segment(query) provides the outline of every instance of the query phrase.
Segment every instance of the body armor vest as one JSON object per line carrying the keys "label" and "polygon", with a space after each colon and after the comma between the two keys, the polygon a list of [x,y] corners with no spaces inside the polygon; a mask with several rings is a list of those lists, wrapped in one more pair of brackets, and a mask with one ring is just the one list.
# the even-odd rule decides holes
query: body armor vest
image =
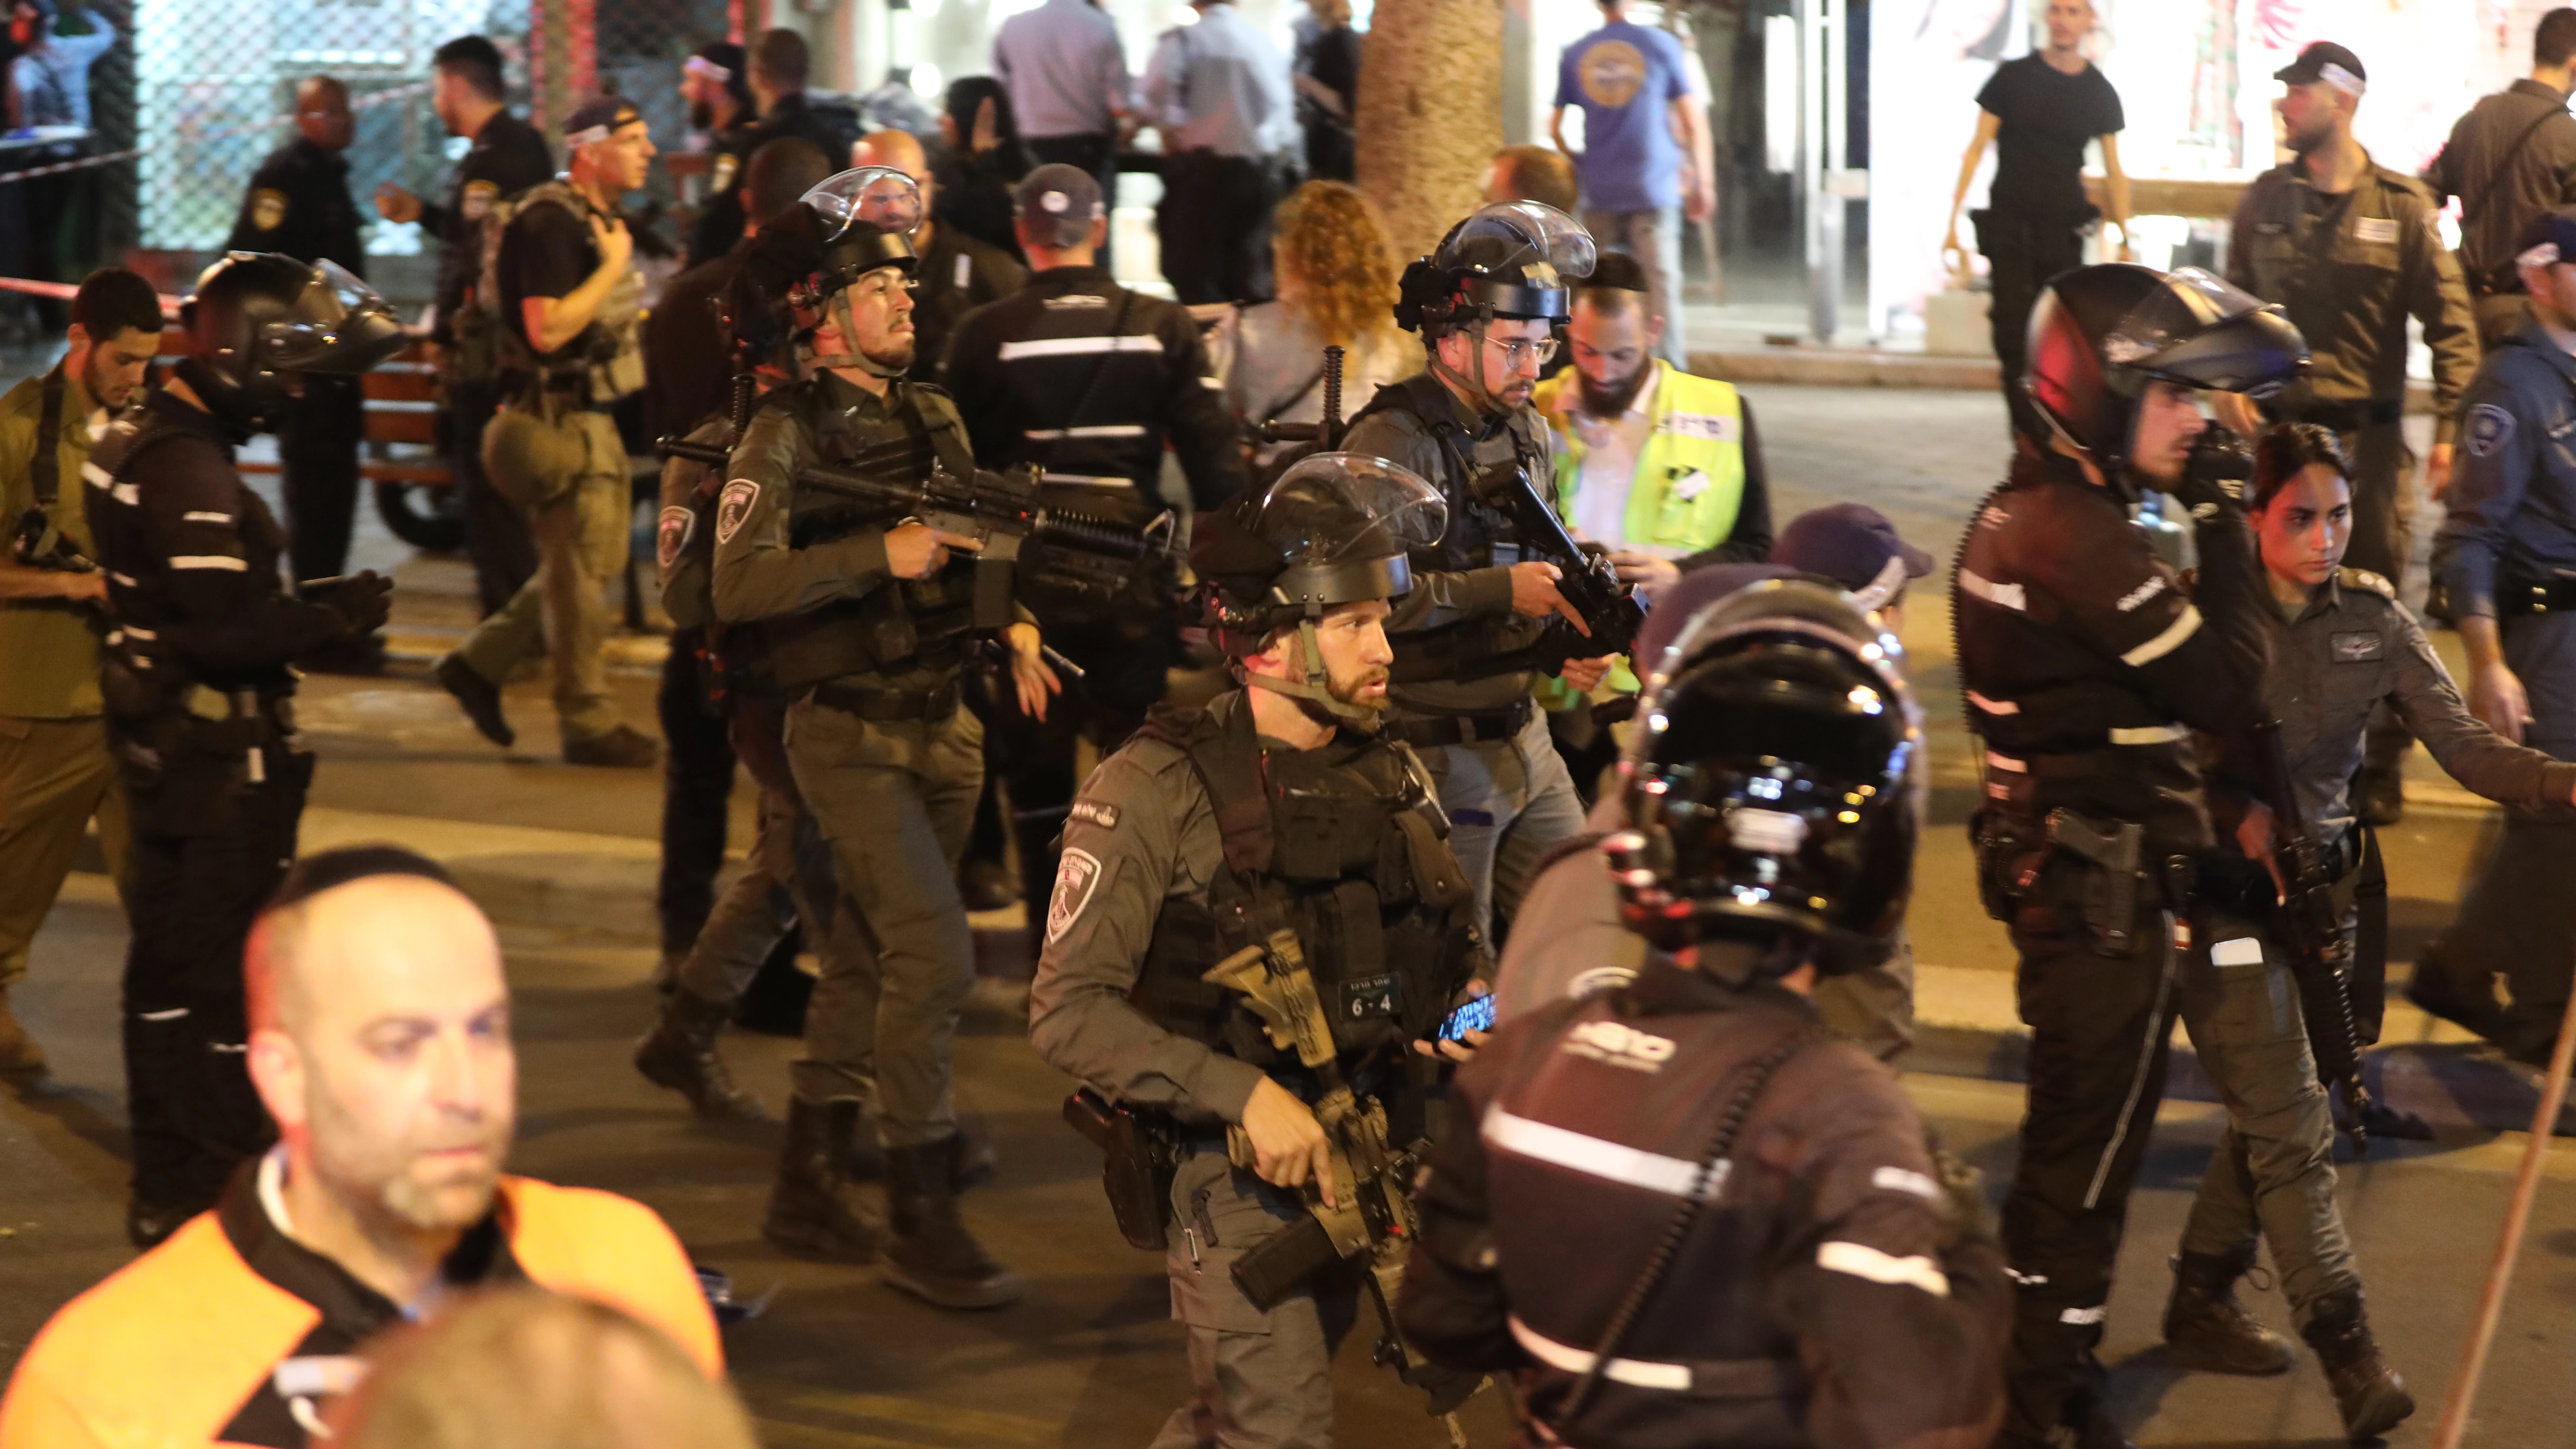
{"label": "body armor vest", "polygon": [[[560,349],[539,355],[504,318],[496,333],[502,373],[535,377],[546,391],[580,391],[588,405],[601,406],[641,390],[645,380],[641,333],[646,283],[641,270],[630,265],[586,328]],[[501,244],[510,222],[532,206],[548,204],[564,207],[586,226],[594,212],[587,199],[560,176],[497,204],[485,221],[486,252],[480,293],[497,305],[504,294],[499,286]]]}
{"label": "body armor vest", "polygon": [[[923,580],[892,580],[857,599],[839,599],[801,614],[761,622],[757,647],[767,672],[781,690],[792,692],[844,676],[894,670],[900,666],[953,667],[962,662],[972,615],[975,559],[961,552],[939,573]],[[960,476],[972,476],[973,459],[952,410],[923,407],[912,383],[893,383],[904,403],[892,423],[917,444],[911,456],[872,464],[869,470],[890,479],[914,483],[939,465]],[[871,509],[820,489],[796,488],[790,498],[790,535],[795,548],[810,547],[865,528],[892,528],[904,515],[903,509]],[[827,406],[821,380],[810,379],[769,393],[761,406],[791,406],[813,434],[825,465],[838,466],[863,448],[894,440],[889,434],[862,438],[848,413]],[[749,642],[741,629],[729,631],[729,661],[734,641]]]}
{"label": "body armor vest", "polygon": [[1471,923],[1472,889],[1446,843],[1447,825],[1409,746],[1344,734],[1319,750],[1264,752],[1255,735],[1249,701],[1238,692],[1203,710],[1158,706],[1142,732],[1186,752],[1213,804],[1226,858],[1202,902],[1165,901],[1133,997],[1140,1011],[1165,1028],[1294,1081],[1300,1075],[1293,1054],[1274,1049],[1258,1020],[1235,993],[1200,980],[1218,961],[1286,926],[1297,933],[1342,1054],[1391,1056],[1438,1023],[1472,973],[1478,946]]}
{"label": "body armor vest", "polygon": [[[1428,476],[1449,504],[1449,525],[1437,544],[1410,551],[1412,567],[1420,572],[1465,572],[1522,561],[1518,536],[1510,517],[1476,498],[1473,489],[1475,442],[1456,421],[1456,404],[1442,383],[1427,371],[1379,389],[1351,423],[1384,410],[1411,413],[1436,442],[1440,465]],[[1538,627],[1528,620],[1508,616],[1465,620],[1403,635],[1398,649],[1434,651],[1444,658],[1473,659],[1501,652],[1534,638]],[[1516,451],[1542,491],[1552,485],[1552,465],[1545,453],[1532,460],[1521,448],[1519,435],[1506,425]]]}

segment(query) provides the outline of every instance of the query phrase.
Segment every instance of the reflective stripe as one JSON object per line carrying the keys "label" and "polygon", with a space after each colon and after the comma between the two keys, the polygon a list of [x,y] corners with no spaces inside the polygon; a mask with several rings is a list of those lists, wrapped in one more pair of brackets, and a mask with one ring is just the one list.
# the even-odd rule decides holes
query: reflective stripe
{"label": "reflective stripe", "polygon": [[139,492],[135,484],[128,483],[117,483],[110,489],[112,498],[117,502],[133,506],[140,506]]}
{"label": "reflective stripe", "polygon": [[[1692,1374],[1687,1365],[1614,1358],[1604,1368],[1602,1377],[1634,1387],[1683,1392],[1692,1388]],[[1508,1317],[1511,1332],[1523,1348],[1542,1363],[1567,1374],[1588,1373],[1597,1359],[1594,1353],[1554,1341],[1529,1328],[1516,1314]]]}
{"label": "reflective stripe", "polygon": [[1939,1184],[1927,1175],[1895,1166],[1883,1166],[1873,1171],[1871,1183],[1874,1188],[1906,1192],[1937,1204],[1945,1203],[1945,1195]]}
{"label": "reflective stripe", "polygon": [[1076,475],[1050,472],[1041,474],[1040,482],[1107,488],[1131,488],[1135,486],[1134,480],[1124,477],[1112,477],[1089,475]]}
{"label": "reflective stripe", "polygon": [[1996,584],[1962,566],[1957,573],[1961,587],[1968,592],[1991,603],[2017,611],[2028,612],[2025,588],[2019,584]]}
{"label": "reflective stripe", "polygon": [[2121,656],[2123,661],[2133,667],[2139,667],[2165,656],[2181,645],[2201,626],[2202,616],[2195,606],[2186,604],[2182,614],[2164,631],[2152,639],[2128,651]]}
{"label": "reflective stripe", "polygon": [[2212,946],[2209,957],[2216,966],[2254,966],[2264,964],[2262,943],[2253,937],[2240,937],[2218,942]]}
{"label": "reflective stripe", "polygon": [[162,1011],[138,1013],[139,1020],[161,1022],[184,1018],[189,1015],[189,1008],[175,1008]]}
{"label": "reflective stripe", "polygon": [[2086,1308],[2068,1308],[2061,1312],[2060,1321],[2065,1324],[2081,1326],[2097,1325],[2103,1322],[2107,1310],[2101,1306]]}
{"label": "reflective stripe", "polygon": [[[1487,1112],[1480,1133],[1488,1144],[1515,1155],[1597,1177],[1674,1196],[1689,1196],[1700,1177],[1700,1166],[1694,1162],[1638,1149],[1517,1116],[1497,1106]],[[1702,1199],[1715,1196],[1723,1188],[1727,1164],[1720,1163]]]}
{"label": "reflective stripe", "polygon": [[1042,441],[1101,438],[1140,438],[1146,435],[1146,426],[1139,424],[1113,424],[1076,427],[1064,429],[1025,429],[1024,434],[1025,439]]}
{"label": "reflective stripe", "polygon": [[2021,707],[2017,702],[1991,700],[1973,691],[1965,691],[1965,697],[1969,703],[1982,712],[1998,716],[2013,716],[2021,713]]}
{"label": "reflective stripe", "polygon": [[127,587],[134,587],[136,582],[133,578],[124,574],[111,570],[108,575],[114,583]]}
{"label": "reflective stripe", "polygon": [[225,571],[246,572],[248,567],[246,560],[230,556],[174,556],[168,560],[172,569],[207,569]]}
{"label": "reflective stripe", "polygon": [[93,486],[104,490],[113,486],[114,479],[112,474],[92,462],[84,461],[81,471],[84,481]]}
{"label": "reflective stripe", "polygon": [[1949,1280],[1929,1256],[1913,1255],[1900,1258],[1861,1243],[1834,1239],[1821,1244],[1817,1256],[1818,1266],[1888,1286],[1912,1286],[1938,1297],[1949,1297]]}
{"label": "reflective stripe", "polygon": [[2107,732],[2112,745],[2139,746],[2178,742],[2188,738],[2188,729],[2178,725],[2132,728],[2113,728]]}
{"label": "reflective stripe", "polygon": [[2027,773],[2027,766],[2025,762],[1989,751],[1985,759],[1990,768],[2016,773]]}
{"label": "reflective stripe", "polygon": [[157,634],[153,631],[129,623],[123,626],[121,632],[126,635],[137,639],[148,640],[157,640]]}
{"label": "reflective stripe", "polygon": [[182,514],[184,521],[220,524],[230,524],[235,520],[233,515],[225,513],[206,511],[188,511]]}
{"label": "reflective stripe", "polygon": [[1006,342],[1000,347],[999,358],[1004,361],[1034,357],[1088,355],[1107,353],[1163,353],[1164,347],[1159,335],[1121,335],[1039,339]]}

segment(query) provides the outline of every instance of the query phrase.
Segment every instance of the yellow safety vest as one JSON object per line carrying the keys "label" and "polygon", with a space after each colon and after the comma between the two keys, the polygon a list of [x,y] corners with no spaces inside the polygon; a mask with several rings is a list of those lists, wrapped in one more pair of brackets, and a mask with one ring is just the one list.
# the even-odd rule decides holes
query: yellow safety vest
{"label": "yellow safety vest", "polygon": [[[1654,546],[1693,554],[1722,544],[1735,528],[1744,493],[1743,410],[1739,393],[1730,383],[1681,372],[1656,358],[1657,380],[1648,411],[1649,433],[1641,448],[1624,515],[1624,538],[1601,543]],[[1570,368],[1538,386],[1532,403],[1556,428],[1561,445],[1556,458],[1556,498],[1561,516],[1578,517],[1575,502],[1587,448],[1566,421],[1566,412],[1578,404],[1579,377]]]}

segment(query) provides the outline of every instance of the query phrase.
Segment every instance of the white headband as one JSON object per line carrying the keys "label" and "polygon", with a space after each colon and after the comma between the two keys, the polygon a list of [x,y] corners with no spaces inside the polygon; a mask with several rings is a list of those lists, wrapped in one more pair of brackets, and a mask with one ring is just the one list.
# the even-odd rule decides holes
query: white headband
{"label": "white headband", "polygon": [[613,134],[612,128],[604,125],[597,125],[566,135],[565,140],[568,148],[576,148],[609,140]]}
{"label": "white headband", "polygon": [[710,78],[730,84],[734,71],[703,56],[692,56],[684,63],[684,73]]}
{"label": "white headband", "polygon": [[2366,84],[2361,78],[2337,64],[2329,62],[2320,65],[2319,78],[2328,84],[2348,94],[2358,97],[2366,93]]}
{"label": "white headband", "polygon": [[2517,267],[2545,268],[2557,264],[2560,259],[2560,250],[2554,242],[2543,242],[2518,254],[2515,259]]}

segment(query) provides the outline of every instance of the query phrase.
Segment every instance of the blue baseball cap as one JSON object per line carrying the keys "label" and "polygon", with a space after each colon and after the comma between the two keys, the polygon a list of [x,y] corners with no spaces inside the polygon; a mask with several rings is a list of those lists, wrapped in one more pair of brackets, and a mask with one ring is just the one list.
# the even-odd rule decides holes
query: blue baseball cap
{"label": "blue baseball cap", "polygon": [[1905,542],[1882,514],[1865,504],[1846,502],[1808,511],[1791,521],[1775,541],[1770,555],[1773,563],[1829,580],[1856,594],[1877,584],[1886,584],[1890,597],[1896,592],[1897,578],[1891,575],[1891,566],[1901,562],[1904,579],[1924,577],[1935,565],[1931,555]]}

